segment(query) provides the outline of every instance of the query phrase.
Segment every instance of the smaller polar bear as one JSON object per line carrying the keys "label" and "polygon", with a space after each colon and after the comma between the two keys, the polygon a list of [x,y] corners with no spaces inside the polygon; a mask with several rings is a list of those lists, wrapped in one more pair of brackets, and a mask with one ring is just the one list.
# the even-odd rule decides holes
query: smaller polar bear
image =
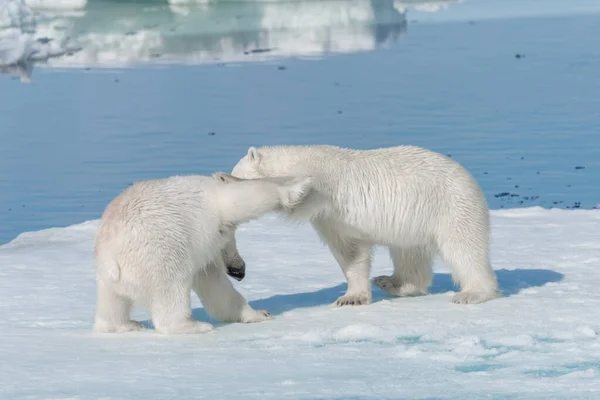
{"label": "smaller polar bear", "polygon": [[94,328],[95,332],[114,333],[143,329],[141,324],[129,319],[133,305],[148,305],[157,333],[204,333],[213,329],[213,325],[191,319],[190,290],[197,294],[209,314],[223,322],[258,322],[272,318],[267,311],[252,309],[227,278],[227,273],[239,280],[243,278],[245,265],[237,251],[235,240],[235,230],[238,225],[273,211],[290,212],[304,201],[311,191],[310,177],[292,180],[266,180],[240,181],[223,172],[211,176],[179,176],[136,183],[124,191],[109,204],[103,214],[95,240],[95,262],[97,286],[97,304]]}
{"label": "smaller polar bear", "polygon": [[354,150],[325,145],[297,146],[251,147],[232,170],[232,175],[241,178],[287,177],[309,175],[313,177],[315,191],[325,202],[314,203],[312,215],[308,209],[312,206],[308,203],[303,206],[305,215],[340,265],[348,284],[347,293],[336,301],[338,306],[367,304],[373,301],[369,279],[373,246],[378,245],[388,246],[394,269],[393,275],[374,278],[374,283],[392,295],[407,296],[426,293],[432,281],[432,260],[438,254],[451,266],[453,280],[461,286],[461,292],[452,297],[455,303],[480,303],[498,297],[497,280],[489,261],[489,212],[485,198],[478,184],[465,168],[456,162],[438,153],[414,146],[402,146],[369,150]]}

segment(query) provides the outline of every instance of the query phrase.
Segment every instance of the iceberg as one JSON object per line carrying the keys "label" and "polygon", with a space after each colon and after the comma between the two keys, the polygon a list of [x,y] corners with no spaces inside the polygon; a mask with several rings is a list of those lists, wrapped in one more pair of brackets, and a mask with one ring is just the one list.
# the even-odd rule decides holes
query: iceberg
{"label": "iceberg", "polygon": [[46,61],[52,58],[64,55],[73,51],[65,41],[58,41],[45,37],[40,37],[36,35],[38,23],[33,13],[23,0],[0,0],[0,72],[10,75],[19,77],[23,81],[29,81],[34,62]]}
{"label": "iceberg", "polygon": [[[124,67],[145,64],[193,64],[232,63],[269,60],[285,57],[321,57],[331,54],[360,52],[388,46],[397,41],[405,34],[407,24],[406,15],[409,9],[421,6],[433,12],[457,0],[432,1],[364,0],[273,2],[250,1],[241,3],[221,2],[206,4],[137,3],[100,1],[87,3],[82,10],[73,10],[78,3],[73,0],[54,2],[43,0],[1,0],[6,16],[1,19],[0,31],[5,40],[0,41],[0,66],[18,71],[25,76],[30,76],[33,63],[42,61],[50,67]],[[54,9],[44,8],[50,3],[60,6]],[[67,4],[74,7],[60,7]]]}

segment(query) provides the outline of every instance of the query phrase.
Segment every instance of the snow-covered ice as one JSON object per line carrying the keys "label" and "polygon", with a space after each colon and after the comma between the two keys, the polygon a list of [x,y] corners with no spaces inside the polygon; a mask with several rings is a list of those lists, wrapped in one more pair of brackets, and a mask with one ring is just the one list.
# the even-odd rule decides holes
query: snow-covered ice
{"label": "snow-covered ice", "polygon": [[[24,234],[0,248],[0,399],[117,399],[190,398],[325,399],[452,398],[537,399],[598,398],[600,387],[600,292],[600,211],[534,208],[492,211],[492,261],[505,297],[482,304],[465,306],[450,303],[454,288],[446,266],[438,262],[431,295],[411,298],[391,298],[374,288],[374,303],[368,306],[340,308],[330,306],[346,287],[336,262],[308,225],[297,226],[270,215],[239,228],[238,247],[248,266],[245,280],[235,285],[255,308],[269,309],[275,320],[254,324],[217,324],[215,332],[195,336],[161,336],[150,328],[143,332],[118,335],[95,335],[91,332],[95,301],[92,242],[98,221]],[[377,249],[372,276],[391,272],[392,268],[384,249]],[[194,316],[200,319],[207,318],[198,300],[193,298]],[[149,316],[145,310],[136,310],[133,317],[144,321]]]}

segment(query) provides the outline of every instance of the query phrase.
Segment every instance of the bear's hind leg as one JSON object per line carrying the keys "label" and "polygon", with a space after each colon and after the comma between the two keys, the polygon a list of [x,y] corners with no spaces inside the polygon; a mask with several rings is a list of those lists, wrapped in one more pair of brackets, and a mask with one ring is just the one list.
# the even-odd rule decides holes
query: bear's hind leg
{"label": "bear's hind leg", "polygon": [[206,268],[197,272],[194,278],[193,289],[200,299],[208,314],[223,322],[236,322],[251,323],[264,321],[272,318],[270,312],[263,310],[256,310],[249,306],[245,298],[234,288],[225,271],[225,266],[221,263],[217,263],[217,265],[211,264]]}
{"label": "bear's hind leg", "polygon": [[429,287],[432,281],[432,268],[433,254],[426,246],[414,246],[412,247],[390,247],[390,254],[394,267],[394,273],[390,276],[380,276],[373,279],[373,283],[385,291],[395,296],[413,296],[427,293]]}
{"label": "bear's hind leg", "polygon": [[311,223],[323,241],[329,248],[342,270],[347,281],[348,287],[345,295],[337,299],[336,306],[357,305],[363,305],[370,304],[372,300],[372,296],[370,276],[372,252],[373,245],[355,238],[350,238],[342,236],[334,227],[334,222],[323,220],[316,220]]}
{"label": "bear's hind leg", "polygon": [[183,280],[179,282],[162,282],[161,287],[154,291],[150,305],[153,323],[157,332],[164,334],[199,334],[208,332],[213,330],[213,326],[209,323],[193,320],[191,316],[190,295],[191,285],[188,280]]}
{"label": "bear's hind leg", "polygon": [[452,240],[445,243],[441,244],[440,249],[441,255],[445,262],[451,266],[453,280],[460,286],[461,291],[453,297],[452,302],[460,304],[473,304],[482,303],[495,298],[499,297],[497,281],[495,274],[490,264],[488,253],[487,246],[483,246],[463,240]]}
{"label": "bear's hind leg", "polygon": [[97,281],[97,301],[94,327],[94,331],[98,333],[121,333],[142,330],[143,326],[138,322],[130,320],[130,315],[133,303],[130,299],[119,295],[101,281]]}

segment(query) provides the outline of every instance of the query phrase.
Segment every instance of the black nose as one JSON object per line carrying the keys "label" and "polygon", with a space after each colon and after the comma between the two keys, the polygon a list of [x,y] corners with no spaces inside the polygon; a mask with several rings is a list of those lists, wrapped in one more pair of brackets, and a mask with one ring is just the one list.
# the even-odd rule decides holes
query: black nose
{"label": "black nose", "polygon": [[245,262],[241,265],[231,266],[227,266],[227,274],[233,278],[239,281],[243,280],[245,276]]}

